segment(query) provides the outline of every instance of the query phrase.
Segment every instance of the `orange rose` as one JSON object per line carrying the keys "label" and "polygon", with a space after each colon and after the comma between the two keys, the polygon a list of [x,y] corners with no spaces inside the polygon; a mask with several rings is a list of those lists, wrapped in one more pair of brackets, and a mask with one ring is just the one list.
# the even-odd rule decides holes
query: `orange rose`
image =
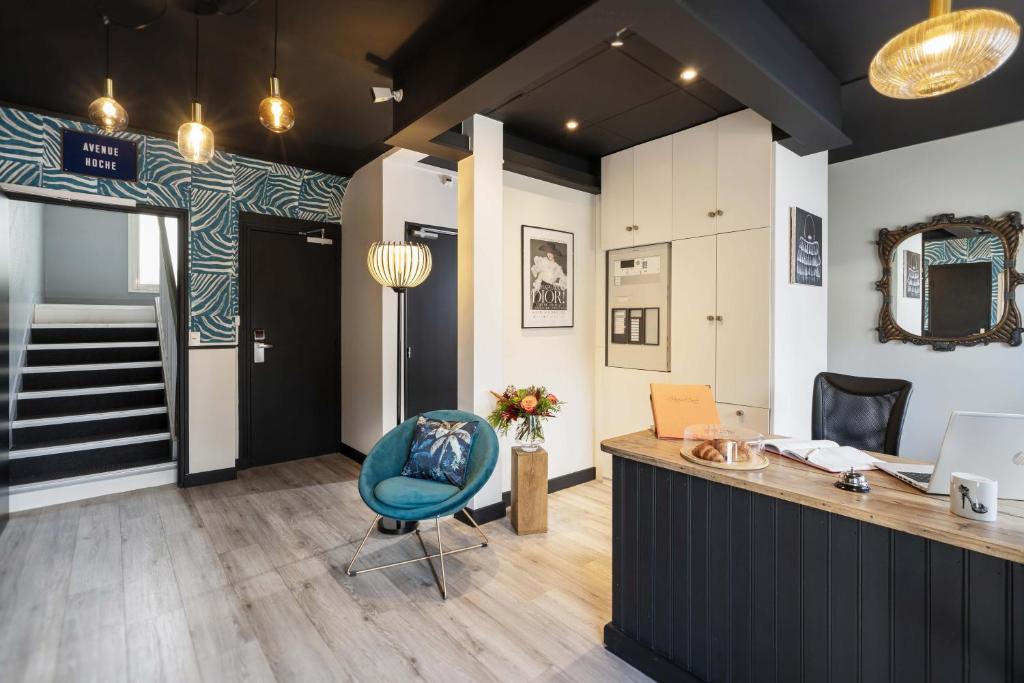
{"label": "orange rose", "polygon": [[537,398],[531,395],[528,395],[523,398],[521,402],[521,406],[526,412],[530,413],[534,412],[538,402]]}
{"label": "orange rose", "polygon": [[549,393],[547,397],[549,401],[552,405],[557,405],[558,401],[557,397],[553,394]]}

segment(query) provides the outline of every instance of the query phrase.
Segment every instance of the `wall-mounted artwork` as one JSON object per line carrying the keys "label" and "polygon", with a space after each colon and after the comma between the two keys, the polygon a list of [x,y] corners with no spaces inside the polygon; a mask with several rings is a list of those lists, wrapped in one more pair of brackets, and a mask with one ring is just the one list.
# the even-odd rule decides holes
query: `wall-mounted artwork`
{"label": "wall-mounted artwork", "polygon": [[822,287],[823,271],[823,231],[822,218],[796,207],[792,207],[790,212],[791,226],[790,257],[790,283]]}
{"label": "wall-mounted artwork", "polygon": [[523,225],[522,230],[522,328],[548,328],[573,327],[574,299],[574,235],[569,232]]}
{"label": "wall-mounted artwork", "polygon": [[922,254],[909,251],[904,251],[904,296],[908,298],[917,299],[921,299],[922,285]]}

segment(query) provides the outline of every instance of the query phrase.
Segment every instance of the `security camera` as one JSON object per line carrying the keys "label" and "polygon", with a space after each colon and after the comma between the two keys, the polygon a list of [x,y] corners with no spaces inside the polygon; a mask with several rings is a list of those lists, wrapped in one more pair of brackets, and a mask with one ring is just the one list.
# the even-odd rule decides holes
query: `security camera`
{"label": "security camera", "polygon": [[383,103],[392,100],[396,102],[401,102],[403,95],[402,89],[396,90],[386,87],[371,87],[372,98],[374,103]]}

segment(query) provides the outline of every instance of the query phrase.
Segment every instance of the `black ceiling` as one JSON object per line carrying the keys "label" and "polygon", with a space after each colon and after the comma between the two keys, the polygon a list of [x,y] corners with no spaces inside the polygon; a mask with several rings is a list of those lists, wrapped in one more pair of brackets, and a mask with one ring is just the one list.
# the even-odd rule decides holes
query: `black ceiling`
{"label": "black ceiling", "polygon": [[[874,91],[866,77],[871,59],[880,47],[895,34],[927,17],[929,4],[924,0],[764,0],[842,83],[842,125],[853,144],[830,151],[830,162],[842,161],[895,148],[990,127],[1024,119],[1024,49],[1020,48],[998,71],[975,85],[953,93],[923,100],[897,100],[885,97]],[[954,3],[953,9],[982,6],[1005,11],[1024,24],[1024,0],[986,0],[977,3],[967,1]]]}
{"label": "black ceiling", "polygon": [[[218,148],[253,156],[348,175],[387,149],[383,142],[392,132],[392,105],[373,105],[369,96],[370,85],[390,85],[389,66],[416,53],[418,47],[444,36],[447,26],[485,0],[282,0],[280,4],[279,72],[283,94],[296,107],[297,125],[288,134],[277,136],[261,128],[256,115],[257,105],[265,95],[272,64],[273,1],[263,0],[234,16],[203,16],[200,20],[201,54],[201,96],[206,120],[216,134]],[[104,32],[95,5],[165,4],[151,0],[7,0],[3,4],[0,38],[0,101],[57,113],[82,116],[102,86]],[[163,16],[143,30],[112,28],[112,71],[117,99],[128,108],[131,128],[172,137],[188,115],[192,94],[194,16],[180,7],[190,2],[170,0]]]}
{"label": "black ceiling", "polygon": [[[594,159],[631,146],[709,121],[722,115],[740,110],[745,107],[703,78],[685,84],[679,77],[683,66],[639,36],[625,36],[623,47],[613,48],[604,41],[576,61],[489,111],[488,115],[503,121],[507,132],[586,158]],[[579,121],[579,127],[571,132],[564,126],[569,119]]]}

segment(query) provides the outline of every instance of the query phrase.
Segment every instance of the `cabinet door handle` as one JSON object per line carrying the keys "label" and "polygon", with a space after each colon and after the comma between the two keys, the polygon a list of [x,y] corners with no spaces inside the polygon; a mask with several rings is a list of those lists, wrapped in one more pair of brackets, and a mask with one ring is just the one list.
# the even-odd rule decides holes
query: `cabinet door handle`
{"label": "cabinet door handle", "polygon": [[721,216],[724,215],[724,211],[720,209],[716,209],[715,213],[717,216]]}
{"label": "cabinet door handle", "polygon": [[708,215],[709,218],[714,218],[716,215],[715,211],[709,211],[707,215]]}
{"label": "cabinet door handle", "polygon": [[736,410],[736,415],[740,417],[742,417],[746,414],[745,413],[744,411],[740,409],[741,410]]}
{"label": "cabinet door handle", "polygon": [[715,320],[719,322],[723,322],[723,316],[719,315],[715,315]]}
{"label": "cabinet door handle", "polygon": [[627,225],[626,228],[627,232],[631,232],[633,230],[633,226],[629,225]]}
{"label": "cabinet door handle", "polygon": [[713,315],[707,315],[706,317],[708,321],[712,321],[712,323],[715,319],[715,316]]}
{"label": "cabinet door handle", "polygon": [[637,231],[641,228],[637,225],[633,225],[632,227],[634,231]]}

